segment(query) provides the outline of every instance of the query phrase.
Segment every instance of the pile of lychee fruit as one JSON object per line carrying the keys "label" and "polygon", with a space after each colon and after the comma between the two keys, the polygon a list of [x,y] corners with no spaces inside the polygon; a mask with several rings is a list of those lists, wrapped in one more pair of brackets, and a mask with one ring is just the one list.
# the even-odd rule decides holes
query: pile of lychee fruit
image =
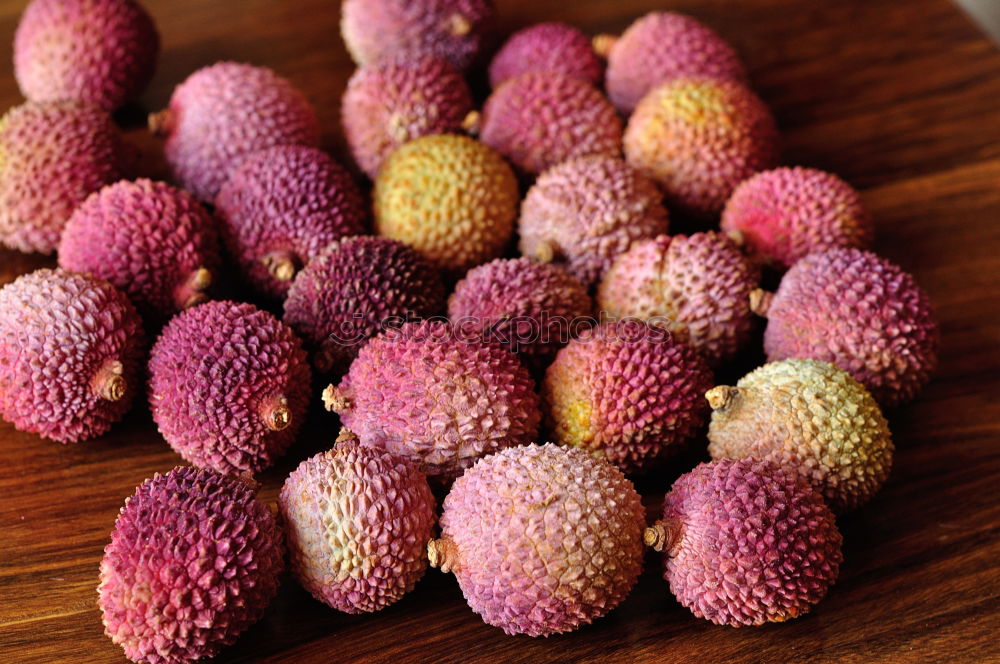
{"label": "pile of lychee fruit", "polygon": [[[681,13],[654,12],[637,19],[622,35],[593,37],[558,22],[529,26],[500,43],[490,0],[345,0],[341,33],[358,68],[343,94],[342,127],[358,170],[372,179],[371,196],[350,171],[319,149],[320,127],[307,95],[269,68],[223,61],[198,70],[176,87],[167,110],[150,115],[150,129],[162,137],[171,183],[136,177],[136,155],[108,115],[142,92],[154,73],[160,40],[150,15],[133,0],[31,0],[15,34],[15,74],[27,100],[0,120],[0,239],[8,248],[57,255],[59,267],[26,274],[0,290],[0,415],[19,429],[68,444],[101,436],[144,394],[162,438],[190,464],[149,478],[123,505],[100,566],[99,601],[107,634],[134,662],[173,663],[211,657],[262,616],[286,565],[313,597],[342,612],[376,612],[411,591],[429,564],[455,575],[472,610],[507,633],[542,636],[575,630],[616,608],[638,580],[647,546],[662,552],[669,590],[696,616],[731,627],[786,620],[808,612],[836,580],[843,555],[835,515],[864,505],[891,471],[893,447],[883,409],[915,398],[935,366],[938,336],[927,297],[909,274],[871,252],[872,224],[855,190],[838,176],[810,168],[781,166],[777,127],[734,50],[708,27]],[[329,431],[330,450],[304,460],[283,484],[275,512],[256,497],[254,476],[291,448],[311,407],[321,403],[339,415],[313,414]],[[650,524],[629,475],[656,476],[671,455],[705,438],[712,459],[666,486],[662,517]],[[713,373],[744,357],[758,322],[766,316],[765,363],[731,386],[717,385]],[[491,94],[479,107],[465,76],[487,62]],[[230,271],[257,297],[253,303],[219,299]],[[705,231],[669,236],[671,215]]]}

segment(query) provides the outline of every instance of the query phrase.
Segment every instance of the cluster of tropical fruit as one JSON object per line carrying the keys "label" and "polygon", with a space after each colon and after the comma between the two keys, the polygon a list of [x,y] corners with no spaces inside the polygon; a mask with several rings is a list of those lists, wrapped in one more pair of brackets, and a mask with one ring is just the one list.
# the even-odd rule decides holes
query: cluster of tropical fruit
{"label": "cluster of tropical fruit", "polygon": [[[832,173],[779,165],[778,129],[732,47],[689,16],[660,11],[640,17],[622,35],[589,37],[565,24],[527,26],[496,49],[495,9],[489,0],[345,0],[341,33],[358,66],[343,97],[342,126],[358,169],[373,180],[371,202],[353,174],[318,148],[320,128],[307,96],[269,68],[224,61],[198,70],[176,88],[167,109],[150,116],[150,129],[163,136],[171,184],[137,177],[135,156],[108,114],[142,92],[155,70],[160,38],[148,13],[132,0],[31,0],[15,35],[15,72],[27,102],[7,112],[0,124],[0,241],[16,250],[57,254],[59,267],[26,274],[0,290],[0,414],[17,428],[66,443],[102,436],[143,392],[162,437],[189,463],[144,482],[122,508],[100,567],[99,599],[107,634],[136,662],[184,662],[213,655],[258,619],[276,592],[286,558],[295,577],[314,597],[343,612],[375,612],[410,591],[429,565],[454,573],[473,611],[508,633],[538,636],[575,630],[614,609],[637,583],[647,546],[664,553],[664,576],[677,600],[702,619],[735,626],[787,620],[809,611],[835,581],[843,556],[835,516],[869,501],[889,474],[894,449],[882,410],[914,398],[934,368],[938,338],[927,297],[910,275],[870,251],[873,225],[854,189]],[[254,477],[289,449],[319,394],[345,427],[330,450],[302,461],[280,490],[276,514],[256,497]],[[664,459],[705,434],[710,460],[666,487],[662,517],[649,524],[629,475],[657,473]],[[734,361],[754,337],[755,315],[766,317],[765,363],[732,386],[716,385],[712,372]],[[491,92],[478,111],[465,75],[488,60]],[[254,304],[217,298],[229,271],[256,293]],[[719,230],[669,236],[670,216]],[[774,293],[760,289],[762,274],[781,281]],[[602,312],[593,325],[565,327]]]}

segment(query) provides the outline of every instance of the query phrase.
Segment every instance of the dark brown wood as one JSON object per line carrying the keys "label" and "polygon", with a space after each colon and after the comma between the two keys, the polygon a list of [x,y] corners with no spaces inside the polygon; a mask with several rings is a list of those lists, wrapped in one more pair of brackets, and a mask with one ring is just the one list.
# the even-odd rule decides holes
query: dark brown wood
{"label": "dark brown wood", "polygon": [[[653,555],[633,595],[608,617],[577,633],[546,639],[510,637],[482,623],[466,606],[453,578],[432,570],[409,597],[375,616],[348,616],[326,609],[288,578],[264,620],[219,657],[220,662],[622,662],[657,661],[793,662],[1000,662],[1000,379],[1000,51],[948,0],[744,0],[499,0],[505,32],[539,20],[566,20],[591,33],[620,29],[649,9],[665,6],[695,14],[734,42],[750,67],[753,83],[774,109],[784,133],[786,162],[830,169],[860,187],[879,227],[877,250],[916,274],[936,304],[944,335],[940,370],[918,401],[889,413],[899,450],[892,478],[871,504],[839,521],[847,538],[840,582],[810,615],[788,623],[753,629],[724,629],[696,619],[669,596]],[[0,424],[0,662],[124,662],[120,650],[103,636],[95,590],[100,556],[121,503],[142,480],[181,462],[158,436],[146,409],[139,407],[107,437],[64,447]],[[273,66],[304,89],[320,110],[326,147],[345,157],[339,127],[339,98],[353,67],[338,36],[338,3],[327,0],[147,0],[163,33],[164,51],[158,75],[139,106],[118,114],[132,139],[145,150],[147,174],[164,175],[156,144],[140,127],[144,112],[165,105],[172,87],[197,67],[225,58]],[[264,474],[262,497],[272,503],[282,480],[299,461],[333,443],[335,419],[317,411],[308,432],[278,467]],[[52,260],[0,251],[0,284]],[[0,43],[9,45],[23,1],[0,0]],[[21,102],[7,57],[0,65],[0,109]],[[652,506],[683,466],[678,462],[669,472],[640,483]]]}

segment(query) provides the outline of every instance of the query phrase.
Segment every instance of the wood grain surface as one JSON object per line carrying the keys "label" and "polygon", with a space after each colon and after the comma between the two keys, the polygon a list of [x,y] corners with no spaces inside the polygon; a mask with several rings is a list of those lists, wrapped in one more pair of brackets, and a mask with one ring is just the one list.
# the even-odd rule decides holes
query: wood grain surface
{"label": "wood grain surface", "polygon": [[[653,554],[637,588],[618,610],[577,633],[544,639],[510,637],[482,623],[465,605],[454,578],[432,569],[411,595],[375,616],[344,616],[312,600],[289,576],[265,618],[217,658],[221,662],[685,662],[1000,662],[1000,155],[1000,51],[948,0],[498,0],[504,32],[541,20],[566,20],[591,33],[621,29],[648,9],[667,6],[702,18],[735,44],[750,68],[753,84],[775,111],[785,139],[785,162],[834,170],[861,189],[878,225],[877,250],[916,275],[935,303],[944,335],[940,370],[917,402],[888,413],[898,446],[894,471],[883,491],[865,508],[839,520],[846,537],[842,579],[810,615],[788,623],[744,629],[722,628],[697,619],[670,597]],[[122,652],[104,636],[96,599],[98,563],[120,505],[145,478],[181,463],[155,431],[146,408],[139,406],[105,438],[67,447],[0,425],[0,663],[123,662]],[[174,85],[199,66],[228,58],[272,66],[304,90],[320,110],[325,146],[345,158],[339,126],[339,97],[353,68],[338,34],[339,3],[327,0],[146,0],[161,29],[165,48],[156,78],[139,105],[118,114],[131,139],[144,150],[146,174],[164,176],[157,145],[140,127],[145,111],[164,106]],[[273,503],[282,480],[299,461],[333,443],[336,418],[314,411],[308,430],[279,466],[263,474],[262,498]],[[639,483],[652,511],[673,478],[703,456],[703,442],[667,472]],[[52,260],[0,251],[0,284]],[[0,107],[21,103],[8,53],[0,64]],[[0,44],[10,44],[23,1],[0,0]]]}

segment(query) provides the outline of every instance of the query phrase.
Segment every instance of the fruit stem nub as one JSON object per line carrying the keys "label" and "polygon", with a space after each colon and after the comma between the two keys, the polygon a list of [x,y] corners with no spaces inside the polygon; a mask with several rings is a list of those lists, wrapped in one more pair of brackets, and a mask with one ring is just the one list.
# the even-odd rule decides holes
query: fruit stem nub
{"label": "fruit stem nub", "polygon": [[294,253],[284,250],[278,250],[267,253],[260,259],[273,277],[279,281],[286,282],[290,281],[295,277],[300,263]]}
{"label": "fruit stem nub", "polygon": [[147,119],[149,131],[155,136],[163,136],[171,132],[173,121],[173,112],[169,109],[165,109],[158,112],[150,113]]}
{"label": "fruit stem nub", "polygon": [[359,441],[359,437],[352,431],[346,427],[341,427],[337,438],[335,441],[335,445],[341,444],[346,442]]}
{"label": "fruit stem nub", "polygon": [[719,410],[727,408],[735,401],[739,394],[739,388],[728,386],[717,386],[712,388],[705,393],[705,397],[708,401],[710,406],[713,410]]}
{"label": "fruit stem nub", "polygon": [[767,317],[768,311],[773,298],[773,293],[758,288],[751,291],[749,295],[749,308],[755,314],[761,317]]}
{"label": "fruit stem nub", "polygon": [[205,291],[211,286],[212,280],[212,274],[206,267],[199,267],[190,273],[190,274],[175,291],[175,304],[181,309],[187,309],[207,301],[208,297]]}
{"label": "fruit stem nub", "polygon": [[472,110],[462,119],[461,127],[464,131],[472,135],[476,135],[480,132],[482,117],[480,111]]}
{"label": "fruit stem nub", "polygon": [[92,383],[92,388],[96,395],[108,401],[114,402],[120,400],[125,394],[127,384],[123,376],[123,363],[117,360],[107,360],[98,370],[95,374]]}
{"label": "fruit stem nub", "polygon": [[607,59],[614,45],[618,39],[617,35],[607,34],[599,34],[594,37],[592,41],[592,46],[595,53],[600,57],[604,59]]}
{"label": "fruit stem nub", "polygon": [[680,523],[672,519],[662,519],[654,523],[654,525],[649,527],[644,530],[643,537],[644,543],[659,552],[665,552],[669,555],[673,555],[680,542],[681,528]]}
{"label": "fruit stem nub", "polygon": [[350,400],[342,394],[341,390],[331,383],[324,390],[322,394],[323,403],[326,410],[334,412],[340,413],[351,408]]}
{"label": "fruit stem nub", "polygon": [[283,395],[280,395],[268,400],[263,409],[262,414],[263,420],[266,426],[273,431],[281,431],[285,429],[291,424],[292,418],[292,413],[288,406],[287,398]]}
{"label": "fruit stem nub", "polygon": [[456,568],[458,552],[454,541],[447,537],[443,537],[438,539],[433,539],[428,542],[427,547],[428,562],[431,567],[438,568],[443,572],[447,573],[452,571]]}
{"label": "fruit stem nub", "polygon": [[450,15],[448,21],[450,33],[454,36],[459,37],[469,34],[472,28],[470,21],[462,14],[457,12]]}

